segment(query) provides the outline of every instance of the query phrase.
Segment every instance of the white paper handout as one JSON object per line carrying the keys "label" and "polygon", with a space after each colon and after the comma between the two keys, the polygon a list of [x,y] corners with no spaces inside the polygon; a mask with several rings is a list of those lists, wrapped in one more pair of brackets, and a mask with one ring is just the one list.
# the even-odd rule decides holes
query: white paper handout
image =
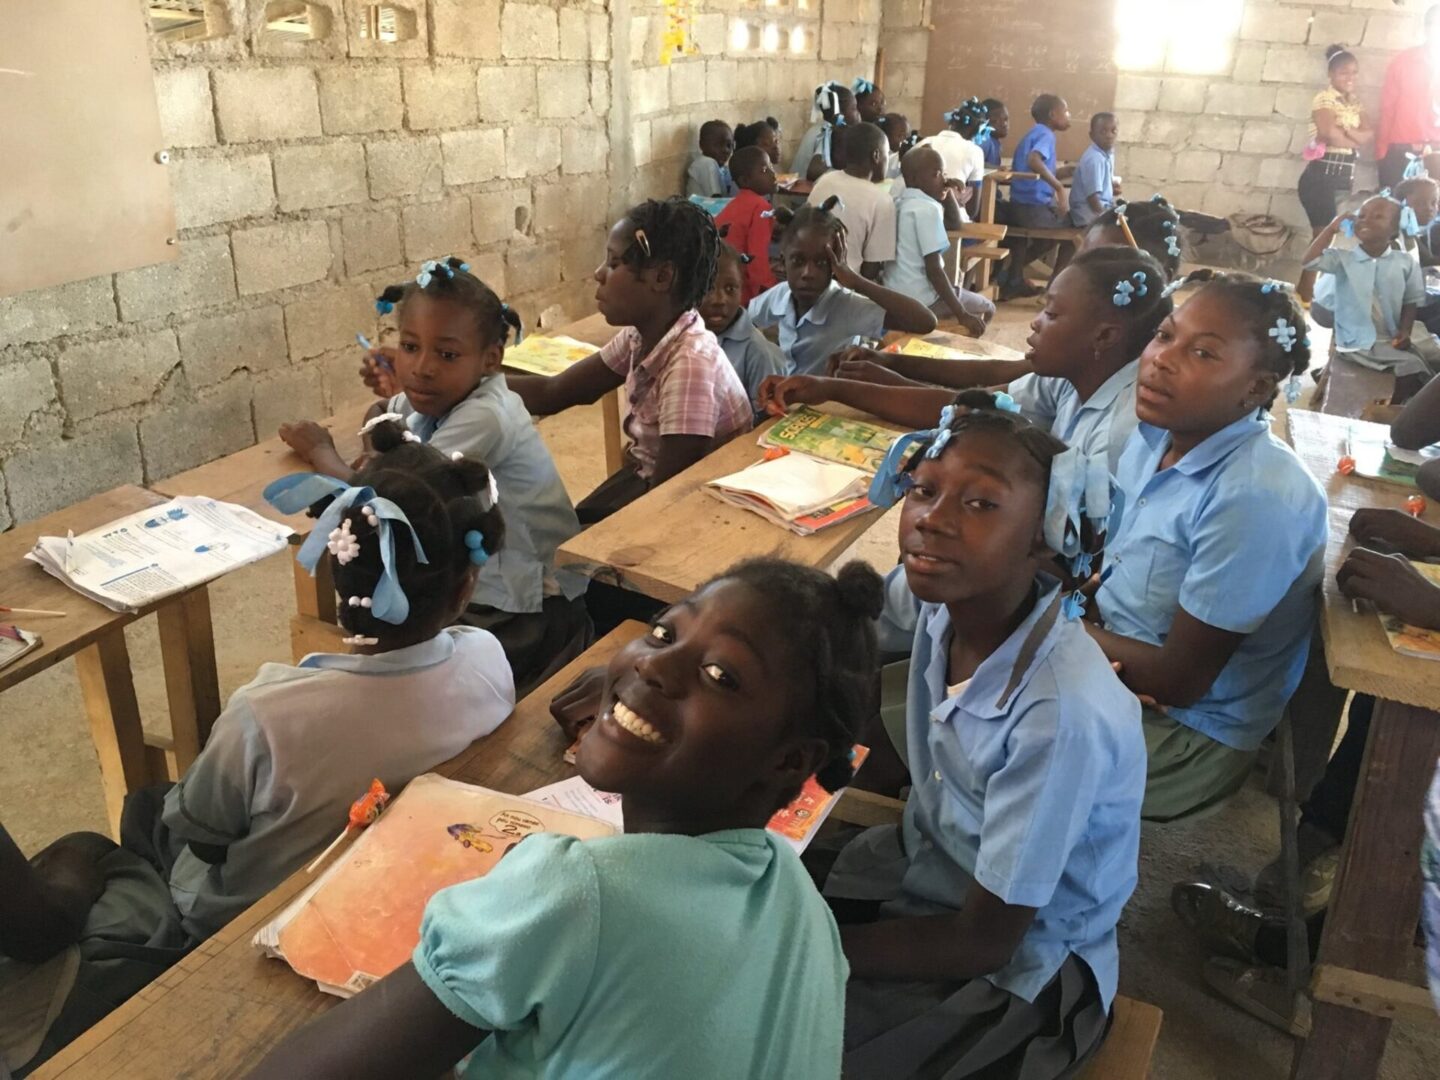
{"label": "white paper handout", "polygon": [[136,612],[159,600],[202,584],[227,572],[284,550],[293,531],[245,508],[207,498],[182,496],[77,536],[39,538],[27,557],[80,593],[115,611]]}

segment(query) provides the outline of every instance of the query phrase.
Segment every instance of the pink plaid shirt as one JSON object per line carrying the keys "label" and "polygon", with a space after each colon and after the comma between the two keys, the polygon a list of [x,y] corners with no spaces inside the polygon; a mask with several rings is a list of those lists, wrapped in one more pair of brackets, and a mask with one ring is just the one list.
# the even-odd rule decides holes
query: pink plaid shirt
{"label": "pink plaid shirt", "polygon": [[618,374],[624,375],[628,409],[622,427],[631,441],[630,451],[641,477],[648,480],[654,473],[662,435],[702,435],[714,438],[716,446],[752,426],[753,410],[744,387],[718,342],[695,310],[683,314],[649,354],[641,357],[642,341],[639,331],[632,327],[623,328],[599,353],[603,361]]}

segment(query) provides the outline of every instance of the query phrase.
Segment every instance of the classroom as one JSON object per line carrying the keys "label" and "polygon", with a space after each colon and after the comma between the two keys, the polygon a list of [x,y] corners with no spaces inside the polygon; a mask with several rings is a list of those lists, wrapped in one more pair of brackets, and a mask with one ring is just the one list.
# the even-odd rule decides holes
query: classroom
{"label": "classroom", "polygon": [[1431,1078],[1440,1060],[1440,511],[1440,75],[1440,2],[1396,0],[0,0],[0,155],[0,886],[0,1078],[422,1076],[1138,1080]]}

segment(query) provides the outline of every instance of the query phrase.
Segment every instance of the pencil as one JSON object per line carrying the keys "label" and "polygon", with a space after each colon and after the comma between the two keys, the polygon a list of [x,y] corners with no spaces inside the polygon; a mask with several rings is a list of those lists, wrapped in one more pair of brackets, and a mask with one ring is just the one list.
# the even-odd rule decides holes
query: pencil
{"label": "pencil", "polygon": [[395,372],[392,365],[384,355],[374,351],[373,345],[363,334],[357,333],[356,336],[357,341],[366,351],[371,353],[371,357],[380,366],[393,375]]}
{"label": "pencil", "polygon": [[0,613],[42,617],[64,617],[68,613],[61,611],[12,607],[0,605]]}
{"label": "pencil", "polygon": [[1140,247],[1132,232],[1124,214],[1117,214],[1117,219],[1124,235],[1129,245],[1138,251]]}

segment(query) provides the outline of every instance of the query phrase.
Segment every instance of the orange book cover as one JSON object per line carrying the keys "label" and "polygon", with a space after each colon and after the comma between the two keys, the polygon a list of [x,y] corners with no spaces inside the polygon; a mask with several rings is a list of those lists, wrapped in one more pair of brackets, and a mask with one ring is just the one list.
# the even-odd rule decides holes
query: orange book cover
{"label": "orange book cover", "polygon": [[359,991],[407,962],[418,942],[422,914],[429,899],[443,888],[486,875],[511,847],[533,832],[558,832],[586,839],[616,834],[609,824],[529,800],[427,774],[413,780],[328,872],[309,897],[280,917],[290,916],[278,933],[278,952],[298,974],[315,980],[326,990],[347,995]]}
{"label": "orange book cover", "polygon": [[[774,814],[766,825],[768,829],[800,845],[800,851],[828,816],[839,793],[828,793],[812,775],[806,781],[799,795],[790,803]],[[869,748],[858,744],[854,748],[853,766],[857,772],[869,753]]]}

